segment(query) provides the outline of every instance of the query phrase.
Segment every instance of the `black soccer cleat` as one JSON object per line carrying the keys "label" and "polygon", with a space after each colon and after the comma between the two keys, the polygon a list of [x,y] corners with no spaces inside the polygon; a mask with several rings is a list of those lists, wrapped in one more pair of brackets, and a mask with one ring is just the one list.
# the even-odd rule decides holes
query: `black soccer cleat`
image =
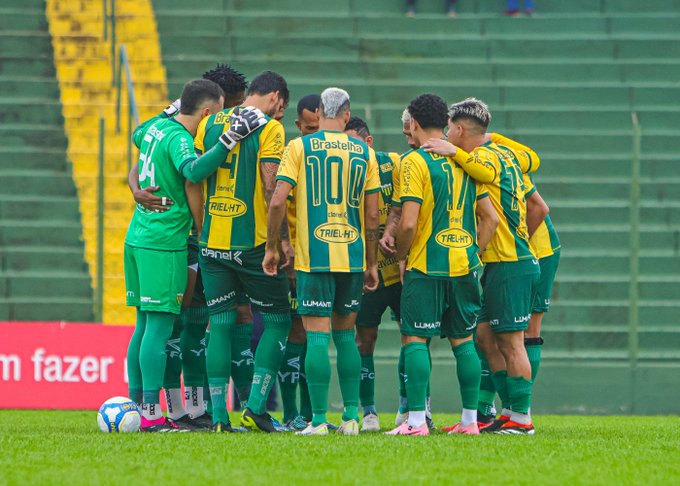
{"label": "black soccer cleat", "polygon": [[501,427],[509,421],[509,417],[502,415],[491,424],[483,428],[484,429],[480,428],[480,433],[494,433],[498,431]]}
{"label": "black soccer cleat", "polygon": [[272,416],[267,413],[261,414],[256,414],[246,407],[241,416],[241,425],[247,429],[253,431],[259,431],[269,433],[274,433],[278,432],[272,420]]}
{"label": "black soccer cleat", "polygon": [[189,432],[189,429],[179,426],[169,419],[164,417],[164,420],[160,423],[139,428],[141,432],[150,433],[170,433],[185,432]]}
{"label": "black soccer cleat", "polygon": [[200,421],[196,419],[191,418],[188,413],[180,418],[172,421],[177,425],[188,429],[193,432],[204,432],[210,429],[210,423],[206,426],[204,421]]}
{"label": "black soccer cleat", "polygon": [[234,431],[230,423],[218,422],[211,426],[210,431],[214,433],[230,433],[234,432]]}
{"label": "black soccer cleat", "polygon": [[192,419],[194,423],[198,424],[199,425],[203,428],[209,430],[212,426],[212,416],[208,413],[206,412],[204,413],[198,417]]}

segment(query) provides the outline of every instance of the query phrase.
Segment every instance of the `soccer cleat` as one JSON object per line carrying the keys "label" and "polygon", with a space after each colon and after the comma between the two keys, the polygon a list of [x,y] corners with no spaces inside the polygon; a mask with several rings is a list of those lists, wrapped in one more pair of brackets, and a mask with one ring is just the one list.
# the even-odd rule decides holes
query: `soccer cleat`
{"label": "soccer cleat", "polygon": [[380,432],[380,427],[378,415],[373,413],[368,413],[362,418],[361,432]]}
{"label": "soccer cleat", "polygon": [[481,433],[493,433],[499,430],[505,423],[509,421],[509,416],[502,415],[491,424],[483,428],[479,428]]}
{"label": "soccer cleat", "polygon": [[210,429],[211,432],[218,433],[230,433],[235,432],[230,423],[219,422],[217,423],[212,425]]}
{"label": "soccer cleat", "polygon": [[326,422],[318,426],[314,426],[310,423],[304,430],[295,432],[295,435],[305,436],[320,435],[328,435],[329,431]]}
{"label": "soccer cleat", "polygon": [[155,420],[149,420],[143,417],[142,418],[140,429],[141,432],[152,433],[166,433],[189,432],[189,429],[179,426],[165,417]]}
{"label": "soccer cleat", "polygon": [[326,422],[326,425],[329,430],[336,431],[339,429],[339,426],[333,424],[329,422]]}
{"label": "soccer cleat", "polygon": [[200,425],[202,428],[206,429],[210,429],[212,426],[212,416],[208,413],[206,412],[201,415],[197,417],[192,417],[193,422]]}
{"label": "soccer cleat", "polygon": [[346,421],[342,420],[340,427],[336,431],[336,433],[348,436],[355,436],[359,434],[359,424],[357,420],[353,419]]}
{"label": "soccer cleat", "polygon": [[449,434],[460,434],[475,435],[479,435],[480,433],[479,429],[476,422],[474,422],[471,424],[464,426],[460,422],[451,427],[448,431]]}
{"label": "soccer cleat", "polygon": [[401,412],[397,412],[397,414],[395,418],[395,426],[398,427],[400,426],[408,420],[408,415],[409,415],[408,411],[407,411],[403,413]]}
{"label": "soccer cleat", "polygon": [[191,418],[188,413],[180,418],[172,421],[177,425],[188,429],[195,432],[204,432],[210,429],[211,425],[206,426],[204,421],[200,421],[196,419]]}
{"label": "soccer cleat", "polygon": [[404,435],[425,436],[430,435],[430,431],[428,427],[425,423],[418,427],[413,427],[409,425],[407,421],[394,429],[384,434],[389,435]]}
{"label": "soccer cleat", "polygon": [[305,429],[309,424],[302,416],[298,416],[284,424],[289,430],[296,431],[301,431]]}
{"label": "soccer cleat", "polygon": [[[270,417],[272,424],[276,430],[276,432],[289,432],[293,430],[286,425],[280,423],[277,419],[270,415]],[[269,415],[268,412],[267,415]]]}
{"label": "soccer cleat", "polygon": [[426,415],[426,424],[430,430],[436,430],[436,426],[433,420],[431,415]]}
{"label": "soccer cleat", "polygon": [[260,414],[256,414],[246,407],[242,413],[241,418],[241,425],[251,431],[258,431],[270,433],[278,432],[272,421],[272,417],[268,413]]}
{"label": "soccer cleat", "polygon": [[509,420],[503,424],[495,433],[500,434],[528,435],[532,435],[536,432],[532,424],[523,424]]}

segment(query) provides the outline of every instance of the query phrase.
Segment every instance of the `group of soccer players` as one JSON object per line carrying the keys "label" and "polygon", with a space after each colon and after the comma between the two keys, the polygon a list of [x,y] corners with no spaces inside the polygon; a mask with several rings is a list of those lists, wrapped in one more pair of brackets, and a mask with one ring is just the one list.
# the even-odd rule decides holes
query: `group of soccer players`
{"label": "group of soccer players", "polygon": [[[449,106],[438,95],[423,94],[411,101],[401,117],[409,151],[403,154],[374,151],[369,126],[350,114],[350,95],[339,87],[299,100],[296,124],[302,135],[286,144],[281,120],[290,100],[285,78],[266,70],[247,84],[245,77],[229,66],[222,65],[185,85],[180,99],[136,129],[132,137],[141,154],[128,179],[137,204],[125,241],[126,304],[137,307],[137,324],[128,349],[129,396],[142,407],[142,432],[172,432],[196,430],[277,432],[291,429],[302,435],[327,435],[330,429],[348,435],[381,430],[374,399],[375,373],[373,354],[383,313],[389,308],[400,325],[402,346],[398,365],[400,401],[392,435],[428,435],[434,426],[429,408],[430,340],[436,336],[449,339],[454,354],[463,406],[460,422],[444,429],[451,433],[533,434],[530,412],[532,389],[540,361],[542,313],[548,309],[560,246],[546,207],[528,175],[541,164],[534,150],[486,129],[492,117],[484,102],[471,98]],[[331,425],[326,418],[331,370],[329,340],[335,343],[337,372],[344,407],[340,426]],[[231,379],[244,407],[239,427],[232,426],[227,411],[227,390]],[[266,400],[278,379],[282,395],[283,425],[266,412]],[[253,356],[251,346],[254,312],[265,327]],[[164,388],[168,415],[161,412],[160,392]],[[496,392],[503,406],[499,417],[493,404]],[[180,374],[186,391],[181,393]]]}

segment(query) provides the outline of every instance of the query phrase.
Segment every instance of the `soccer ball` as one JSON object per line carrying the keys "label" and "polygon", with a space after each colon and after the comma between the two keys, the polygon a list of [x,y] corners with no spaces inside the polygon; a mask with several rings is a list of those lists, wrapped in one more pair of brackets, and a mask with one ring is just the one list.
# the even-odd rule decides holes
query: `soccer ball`
{"label": "soccer ball", "polygon": [[140,413],[137,406],[133,401],[125,397],[120,396],[107,399],[100,408],[97,415],[97,422],[102,432],[122,432],[126,433],[139,431],[141,420]]}

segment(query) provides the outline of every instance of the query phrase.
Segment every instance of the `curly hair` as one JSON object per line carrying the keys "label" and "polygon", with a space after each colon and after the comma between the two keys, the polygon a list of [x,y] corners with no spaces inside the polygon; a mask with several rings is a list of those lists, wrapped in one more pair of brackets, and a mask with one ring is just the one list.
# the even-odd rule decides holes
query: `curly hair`
{"label": "curly hair", "polygon": [[202,77],[218,84],[224,92],[227,100],[233,99],[248,88],[248,83],[245,75],[236,70],[231,66],[227,64],[217,64],[217,66],[213,69],[204,73]]}
{"label": "curly hair", "polygon": [[416,120],[422,129],[435,128],[442,129],[447,126],[448,120],[448,107],[445,101],[437,95],[431,94],[421,94],[410,102],[407,109],[412,118]]}

